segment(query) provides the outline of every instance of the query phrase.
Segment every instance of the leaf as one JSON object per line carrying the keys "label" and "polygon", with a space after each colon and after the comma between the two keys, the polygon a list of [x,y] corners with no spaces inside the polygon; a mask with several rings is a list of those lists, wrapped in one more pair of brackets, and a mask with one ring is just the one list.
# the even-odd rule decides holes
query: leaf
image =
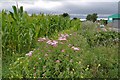
{"label": "leaf", "polygon": [[23,12],[23,6],[21,6],[20,9],[20,15],[22,18]]}
{"label": "leaf", "polygon": [[16,20],[13,13],[10,11],[9,10],[11,17],[12,15],[12,17],[16,22]]}
{"label": "leaf", "polygon": [[13,8],[16,19],[18,20],[18,12],[16,6],[12,6],[12,8]]}

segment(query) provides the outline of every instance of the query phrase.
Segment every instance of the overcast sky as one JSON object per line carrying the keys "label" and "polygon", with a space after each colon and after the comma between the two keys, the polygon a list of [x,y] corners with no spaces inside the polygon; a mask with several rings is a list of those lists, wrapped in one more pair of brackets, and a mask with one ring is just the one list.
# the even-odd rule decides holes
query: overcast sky
{"label": "overcast sky", "polygon": [[99,18],[100,17],[104,17],[104,18],[112,14],[118,13],[118,3],[120,0],[98,0],[100,1],[96,0],[30,0],[32,1],[28,0],[0,0],[0,10],[5,9],[12,11],[12,7],[10,6],[15,5],[16,5],[16,1],[17,1],[19,6],[24,6],[24,10],[28,12],[29,14],[34,13],[35,13],[39,14],[40,12],[50,14],[61,14],[66,12],[70,14],[72,17],[76,17],[85,18],[87,14],[96,13],[98,13]]}

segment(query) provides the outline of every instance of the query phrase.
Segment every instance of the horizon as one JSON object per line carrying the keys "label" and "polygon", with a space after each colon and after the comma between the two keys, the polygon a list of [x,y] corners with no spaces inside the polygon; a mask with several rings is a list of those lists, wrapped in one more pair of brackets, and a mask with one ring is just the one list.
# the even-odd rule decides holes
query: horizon
{"label": "horizon", "polygon": [[98,14],[98,18],[106,18],[111,15],[114,14],[118,13],[118,1],[120,0],[111,0],[107,1],[101,0],[102,1],[88,0],[74,0],[76,1],[64,0],[66,1],[60,0],[55,1],[53,0],[43,0],[27,1],[28,0],[22,1],[18,1],[16,2],[15,0],[11,1],[12,0],[8,0],[4,1],[0,1],[1,2],[0,5],[0,10],[5,9],[10,11],[14,11],[12,9],[12,5],[16,5],[16,3],[18,3],[18,7],[23,6],[25,12],[26,10],[28,14],[33,14],[33,13],[37,14],[41,13],[48,14],[60,14],[67,13],[71,16],[70,17],[74,18],[75,17],[85,19],[88,14],[96,13]]}

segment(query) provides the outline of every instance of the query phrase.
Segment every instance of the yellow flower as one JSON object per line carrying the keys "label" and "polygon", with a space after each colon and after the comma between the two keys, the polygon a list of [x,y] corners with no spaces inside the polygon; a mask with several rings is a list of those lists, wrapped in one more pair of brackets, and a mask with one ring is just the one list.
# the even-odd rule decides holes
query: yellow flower
{"label": "yellow flower", "polygon": [[72,69],[73,71],[75,70],[73,69]]}
{"label": "yellow flower", "polygon": [[82,78],[83,78],[82,74],[81,77]]}
{"label": "yellow flower", "polygon": [[102,66],[100,65],[102,64],[98,64],[98,67]]}

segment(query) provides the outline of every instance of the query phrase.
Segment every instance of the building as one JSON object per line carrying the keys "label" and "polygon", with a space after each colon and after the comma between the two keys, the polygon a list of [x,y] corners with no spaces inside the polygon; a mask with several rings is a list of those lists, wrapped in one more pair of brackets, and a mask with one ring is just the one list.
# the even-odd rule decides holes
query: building
{"label": "building", "polygon": [[107,25],[108,18],[97,18],[97,22],[104,25]]}
{"label": "building", "polygon": [[100,20],[98,21],[103,20],[108,20],[108,18],[97,18],[97,20]]}
{"label": "building", "polygon": [[108,26],[112,26],[111,27],[120,29],[120,14],[114,14],[110,16],[108,16]]}

